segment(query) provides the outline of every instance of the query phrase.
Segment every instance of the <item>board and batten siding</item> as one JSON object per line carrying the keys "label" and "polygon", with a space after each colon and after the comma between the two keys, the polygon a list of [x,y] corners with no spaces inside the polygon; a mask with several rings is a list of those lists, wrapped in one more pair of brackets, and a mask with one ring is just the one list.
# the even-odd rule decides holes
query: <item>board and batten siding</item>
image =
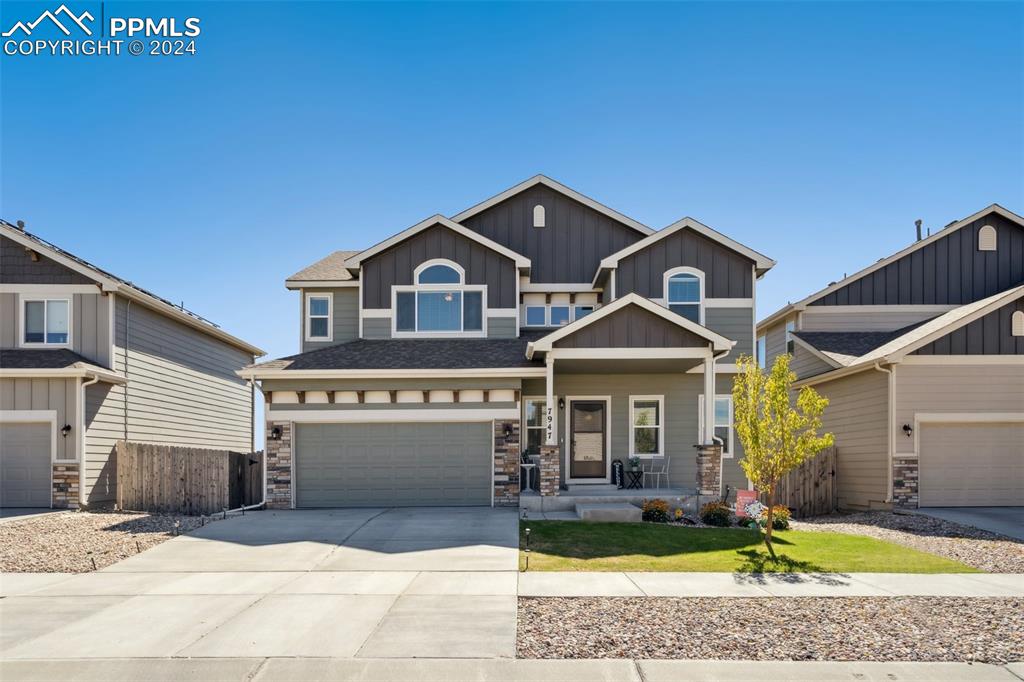
{"label": "board and batten siding", "polygon": [[[610,460],[621,459],[625,464],[629,454],[629,396],[664,395],[665,449],[670,461],[669,477],[673,488],[693,489],[696,484],[696,446],[699,435],[699,396],[703,391],[703,376],[699,374],[576,374],[558,373],[556,368],[554,380],[555,400],[569,396],[610,396]],[[738,438],[734,432],[734,457],[723,459],[723,483],[732,489],[747,488],[747,480],[739,464],[743,451]],[[563,483],[567,475],[565,468],[565,420],[569,405],[563,410],[558,410],[556,428],[560,450],[561,478]],[[523,379],[523,397],[544,397],[546,388],[543,379]],[[718,395],[732,394],[733,374],[722,374],[715,377]]]}
{"label": "board and batten siding", "polygon": [[[305,352],[335,345],[357,339],[359,335],[359,296],[357,287],[342,287],[340,288],[310,289],[300,289],[300,319],[301,323],[300,334],[301,352]],[[331,295],[332,303],[331,313],[332,341],[306,341],[306,329],[308,309],[306,303],[307,295]]]}
{"label": "board and batten siding", "polygon": [[1012,316],[1015,312],[1024,311],[1024,299],[1017,299],[929,343],[913,352],[918,355],[1024,355],[1024,337],[1012,335]]}
{"label": "board and batten siding", "polygon": [[753,261],[689,229],[682,229],[634,253],[621,259],[615,272],[615,296],[620,297],[632,292],[648,298],[661,299],[665,298],[664,285],[664,272],[677,267],[688,266],[704,272],[704,296],[710,298],[753,298]]}
{"label": "board and batten siding", "polygon": [[895,452],[905,454],[914,453],[914,437],[908,438],[902,431],[902,424],[914,426],[916,413],[1009,413],[1024,414],[1024,365],[919,365],[899,364],[895,366],[894,407]]}
{"label": "board and batten siding", "polygon": [[71,460],[77,459],[77,448],[79,440],[75,429],[65,438],[58,431],[65,424],[77,424],[78,380],[65,378],[6,378],[0,378],[0,411],[52,410],[56,412],[58,435],[57,433],[55,458]]}
{"label": "board and batten siding", "polygon": [[363,307],[369,309],[390,309],[392,304],[392,285],[413,285],[414,271],[420,264],[432,259],[446,259],[457,263],[465,269],[465,283],[471,285],[487,285],[487,307],[514,308],[518,305],[516,298],[518,272],[514,262],[509,258],[444,226],[436,225],[413,235],[363,262],[362,269]]}
{"label": "board and batten siding", "polygon": [[[19,320],[24,311],[18,308],[23,306],[23,300],[52,297],[71,299],[71,349],[91,361],[103,367],[111,367],[110,348],[110,312],[109,295],[95,294],[62,294],[59,286],[55,286],[52,292],[27,294],[7,293],[0,293],[0,348],[19,348]],[[38,345],[31,348],[47,348]]]}
{"label": "board and batten siding", "polygon": [[637,305],[631,304],[606,316],[592,321],[586,326],[554,342],[555,348],[650,348],[707,347],[710,342],[696,334]]}
{"label": "board and batten siding", "polygon": [[[891,305],[966,304],[995,294],[1024,282],[1024,228],[993,212],[969,224],[812,302],[810,306],[849,305]],[[997,249],[993,251],[978,251],[978,232],[984,225],[991,225],[997,231]]]}
{"label": "board and batten siding", "polygon": [[836,482],[839,507],[843,509],[885,508],[888,497],[888,374],[873,370],[869,370],[816,385],[814,389],[830,401],[823,415],[823,431],[834,433],[837,451],[837,467]]}
{"label": "board and batten siding", "polygon": [[752,308],[708,307],[705,311],[705,327],[731,340],[736,341],[734,348],[725,357],[718,359],[719,363],[735,363],[741,355],[753,356],[754,350],[754,340],[753,336],[754,312]]}
{"label": "board and batten siding", "polygon": [[[634,229],[539,183],[463,221],[463,225],[531,259],[531,281],[535,283],[590,283],[602,259],[642,239],[645,235]],[[534,227],[533,210],[538,204],[545,208],[545,227]]]}

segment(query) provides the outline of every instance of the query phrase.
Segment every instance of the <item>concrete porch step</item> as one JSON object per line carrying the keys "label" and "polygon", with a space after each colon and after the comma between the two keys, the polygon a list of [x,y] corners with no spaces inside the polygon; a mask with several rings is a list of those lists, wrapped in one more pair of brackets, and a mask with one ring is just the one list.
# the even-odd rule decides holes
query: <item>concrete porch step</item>
{"label": "concrete porch step", "polygon": [[640,522],[642,513],[640,508],[632,504],[616,502],[606,502],[608,503],[585,504],[576,504],[575,508],[577,516],[584,521],[634,522]]}
{"label": "concrete porch step", "polygon": [[590,495],[599,495],[604,493],[613,492],[619,489],[615,484],[570,484],[566,486],[566,494],[583,496]]}

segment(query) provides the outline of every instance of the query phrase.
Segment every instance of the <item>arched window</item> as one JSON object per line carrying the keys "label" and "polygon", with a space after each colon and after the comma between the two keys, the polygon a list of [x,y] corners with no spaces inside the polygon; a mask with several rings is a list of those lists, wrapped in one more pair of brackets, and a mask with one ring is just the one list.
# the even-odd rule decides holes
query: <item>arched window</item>
{"label": "arched window", "polygon": [[683,267],[670,270],[665,273],[664,291],[666,304],[669,309],[699,324],[703,324],[703,291],[704,273],[694,268]]}
{"label": "arched window", "polygon": [[460,267],[453,263],[444,261],[438,262],[428,261],[417,268],[415,272],[417,284],[459,284],[463,282],[464,272]]}
{"label": "arched window", "polygon": [[978,250],[983,251],[997,251],[997,233],[994,227],[990,225],[986,225],[979,229],[978,238]]}
{"label": "arched window", "polygon": [[534,227],[546,227],[545,213],[545,209],[543,205],[537,204],[533,210],[533,223]]}
{"label": "arched window", "polygon": [[414,271],[414,284],[393,286],[394,327],[393,332],[397,335],[419,334],[436,335],[463,334],[473,336],[485,336],[484,313],[486,306],[486,285],[466,285],[464,268],[455,262],[444,259],[433,259],[420,264]]}
{"label": "arched window", "polygon": [[1011,332],[1014,337],[1024,337],[1024,311],[1018,311],[1014,312],[1011,318]]}

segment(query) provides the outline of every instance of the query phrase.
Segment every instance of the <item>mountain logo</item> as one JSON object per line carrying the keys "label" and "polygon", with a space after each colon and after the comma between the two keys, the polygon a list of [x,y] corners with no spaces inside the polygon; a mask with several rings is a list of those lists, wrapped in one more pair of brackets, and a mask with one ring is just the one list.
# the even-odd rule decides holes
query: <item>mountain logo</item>
{"label": "mountain logo", "polygon": [[52,22],[65,36],[71,36],[71,31],[59,20],[58,15],[64,15],[66,21],[71,22],[87,35],[91,36],[93,31],[83,22],[87,21],[92,22],[95,18],[87,10],[80,15],[76,15],[63,3],[56,11],[45,10],[38,18],[31,22],[18,21],[7,31],[2,33],[2,37],[10,37],[19,31],[23,32],[25,36],[31,36],[33,31],[46,20]]}

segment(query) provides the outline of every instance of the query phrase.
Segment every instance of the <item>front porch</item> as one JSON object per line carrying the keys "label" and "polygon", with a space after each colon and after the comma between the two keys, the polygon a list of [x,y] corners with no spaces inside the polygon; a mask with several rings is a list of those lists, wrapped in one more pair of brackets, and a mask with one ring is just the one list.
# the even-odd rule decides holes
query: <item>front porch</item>
{"label": "front porch", "polygon": [[692,488],[682,488],[654,487],[635,490],[619,489],[612,485],[570,485],[556,495],[540,495],[536,491],[528,490],[522,492],[519,499],[520,517],[525,520],[531,519],[542,520],[576,520],[584,517],[580,512],[582,507],[593,505],[630,505],[639,509],[645,500],[654,499],[663,499],[668,503],[671,512],[680,507],[687,514],[693,514],[699,509],[697,491]]}

